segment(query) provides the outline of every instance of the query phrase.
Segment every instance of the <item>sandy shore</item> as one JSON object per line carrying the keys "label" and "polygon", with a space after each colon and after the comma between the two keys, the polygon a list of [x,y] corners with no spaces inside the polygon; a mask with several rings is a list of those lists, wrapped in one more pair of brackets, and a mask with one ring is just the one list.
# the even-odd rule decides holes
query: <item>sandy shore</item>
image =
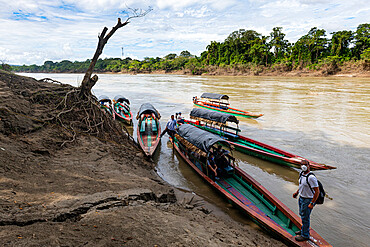
{"label": "sandy shore", "polygon": [[144,158],[142,152],[128,139],[119,144],[108,141],[104,141],[92,136],[79,134],[74,142],[62,146],[60,145],[67,136],[59,124],[44,124],[39,120],[49,118],[50,112],[48,104],[36,99],[35,95],[44,90],[61,86],[56,84],[39,82],[31,78],[14,75],[0,71],[0,181],[1,185],[0,204],[0,246],[239,246],[285,246],[281,242],[272,238],[260,230],[234,221],[212,205],[190,192],[184,192],[172,187],[160,179],[154,171],[154,164]]}

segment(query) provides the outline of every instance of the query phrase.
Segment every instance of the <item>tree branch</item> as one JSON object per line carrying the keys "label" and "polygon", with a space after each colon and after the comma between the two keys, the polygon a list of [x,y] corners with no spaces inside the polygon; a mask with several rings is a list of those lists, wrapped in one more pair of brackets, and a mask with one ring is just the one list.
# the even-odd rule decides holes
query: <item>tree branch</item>
{"label": "tree branch", "polygon": [[80,88],[80,97],[85,98],[91,94],[91,90],[98,80],[98,75],[91,77],[93,70],[100,55],[102,54],[104,47],[108,41],[118,29],[128,24],[130,19],[136,18],[143,17],[153,10],[150,6],[145,12],[141,9],[137,9],[127,8],[131,11],[132,15],[127,18],[122,24],[121,19],[122,18],[118,18],[117,24],[116,24],[107,35],[108,28],[104,26],[102,33],[98,37],[98,44],[95,53],[87,70],[85,74],[82,82]]}

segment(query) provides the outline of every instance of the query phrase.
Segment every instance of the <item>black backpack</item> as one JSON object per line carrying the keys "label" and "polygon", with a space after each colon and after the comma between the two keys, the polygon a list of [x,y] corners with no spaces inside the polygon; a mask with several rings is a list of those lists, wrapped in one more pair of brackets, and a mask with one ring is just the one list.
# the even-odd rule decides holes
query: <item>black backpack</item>
{"label": "black backpack", "polygon": [[[324,203],[324,199],[326,194],[324,189],[323,186],[319,180],[317,180],[319,188],[319,195],[315,203],[318,204],[322,204]],[[311,175],[315,176],[316,177],[313,173],[310,172],[306,177],[306,182],[309,186],[310,189],[313,194],[314,194],[314,191],[308,181],[308,177]],[[301,171],[300,176],[301,177],[303,173]]]}

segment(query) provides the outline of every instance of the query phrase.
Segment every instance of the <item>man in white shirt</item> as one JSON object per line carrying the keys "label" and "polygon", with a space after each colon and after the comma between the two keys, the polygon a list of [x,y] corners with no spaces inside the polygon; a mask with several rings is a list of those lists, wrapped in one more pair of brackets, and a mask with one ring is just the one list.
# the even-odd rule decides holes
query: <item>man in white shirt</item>
{"label": "man in white shirt", "polygon": [[302,172],[300,173],[299,180],[299,189],[293,194],[293,198],[295,198],[299,195],[299,213],[301,217],[302,221],[302,227],[300,231],[296,232],[297,236],[294,238],[298,241],[305,241],[310,239],[309,228],[310,230],[310,215],[312,210],[319,195],[319,189],[318,182],[315,176],[310,174],[310,163],[306,160],[301,160],[301,168]]}
{"label": "man in white shirt", "polygon": [[161,139],[162,137],[165,133],[167,133],[173,138],[174,135],[176,131],[176,125],[177,123],[175,119],[174,120],[174,115],[171,115],[171,119],[168,121],[165,129],[160,136]]}

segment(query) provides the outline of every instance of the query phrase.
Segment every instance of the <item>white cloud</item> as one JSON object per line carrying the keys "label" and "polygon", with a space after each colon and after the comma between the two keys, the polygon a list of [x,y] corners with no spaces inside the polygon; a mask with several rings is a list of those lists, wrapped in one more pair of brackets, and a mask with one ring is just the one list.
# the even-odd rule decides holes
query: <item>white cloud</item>
{"label": "white cloud", "polygon": [[104,56],[121,57],[121,46],[125,51],[125,56],[136,58],[163,56],[169,53],[179,53],[183,50],[187,50],[194,54],[199,55],[212,40],[222,41],[232,32],[241,28],[254,30],[268,36],[274,26],[282,26],[288,40],[294,42],[312,28],[316,26],[327,30],[327,34],[334,31],[354,29],[360,24],[368,21],[368,14],[370,10],[365,0],[340,1],[322,0],[208,0],[201,1],[195,0],[157,0],[153,1],[145,0],[37,0],[20,0],[14,1],[0,0],[0,31],[2,35],[0,42],[0,59],[4,59],[13,64],[41,64],[46,60],[85,60],[92,57],[97,43],[97,36],[106,25],[109,29],[116,24],[118,16],[125,19],[126,15],[122,11],[127,10],[127,6],[146,9],[149,5],[153,7],[153,11],[143,18],[133,19],[130,24],[121,29],[111,38],[104,51]]}
{"label": "white cloud", "polygon": [[211,15],[212,12],[205,6],[203,6],[199,9],[185,9],[184,14],[184,16],[187,16],[195,18],[203,18]]}
{"label": "white cloud", "polygon": [[320,3],[324,4],[327,3],[334,2],[333,0],[299,0],[300,3],[307,4],[322,4]]}
{"label": "white cloud", "polygon": [[226,8],[234,5],[238,2],[235,0],[222,0],[224,1],[216,0],[205,0],[201,1],[197,0],[180,0],[182,1],[174,0],[157,0],[155,5],[160,9],[162,9],[181,10],[188,7],[192,7],[202,5],[212,6],[213,9],[222,10],[226,9]]}

